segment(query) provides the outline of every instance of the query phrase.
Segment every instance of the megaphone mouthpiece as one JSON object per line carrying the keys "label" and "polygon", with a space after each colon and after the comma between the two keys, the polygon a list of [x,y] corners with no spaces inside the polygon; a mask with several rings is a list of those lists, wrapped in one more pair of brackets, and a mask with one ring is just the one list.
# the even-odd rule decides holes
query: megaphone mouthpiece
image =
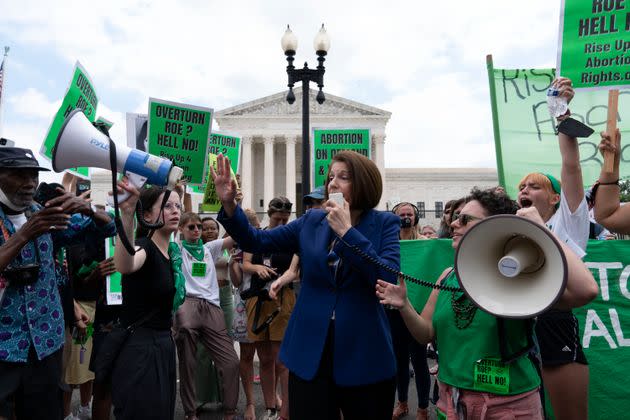
{"label": "megaphone mouthpiece", "polygon": [[531,273],[537,271],[545,263],[544,254],[534,241],[524,236],[515,236],[507,242],[505,246],[505,254],[498,262],[498,270],[504,276],[510,278],[516,277],[522,273]]}

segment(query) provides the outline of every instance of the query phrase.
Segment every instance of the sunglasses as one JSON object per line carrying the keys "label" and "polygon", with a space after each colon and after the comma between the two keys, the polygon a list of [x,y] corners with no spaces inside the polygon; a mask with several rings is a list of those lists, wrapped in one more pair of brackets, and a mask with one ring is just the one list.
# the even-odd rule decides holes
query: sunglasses
{"label": "sunglasses", "polygon": [[273,205],[270,205],[269,210],[274,211],[286,211],[291,212],[292,207],[292,203],[290,202],[283,202],[281,203],[273,203]]}
{"label": "sunglasses", "polygon": [[203,227],[202,224],[191,224],[186,226],[186,228],[190,231],[194,231],[195,229],[202,230]]}
{"label": "sunglasses", "polygon": [[479,217],[473,216],[466,214],[462,214],[457,212],[453,214],[452,222],[454,222],[458,220],[462,226],[466,226],[470,221],[480,220],[484,219]]}

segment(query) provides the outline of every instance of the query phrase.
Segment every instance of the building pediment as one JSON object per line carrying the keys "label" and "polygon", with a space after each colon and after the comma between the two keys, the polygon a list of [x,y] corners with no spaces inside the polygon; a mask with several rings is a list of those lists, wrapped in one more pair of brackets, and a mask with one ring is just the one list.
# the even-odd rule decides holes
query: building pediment
{"label": "building pediment", "polygon": [[[217,119],[247,118],[282,117],[294,118],[302,115],[302,88],[298,87],[293,89],[297,101],[290,105],[286,100],[287,90],[282,92],[218,111],[214,114]],[[341,97],[335,96],[325,92],[326,100],[321,106],[316,100],[317,91],[310,88],[310,95],[309,102],[311,116],[349,116],[382,118],[386,120],[391,116],[390,112]]]}

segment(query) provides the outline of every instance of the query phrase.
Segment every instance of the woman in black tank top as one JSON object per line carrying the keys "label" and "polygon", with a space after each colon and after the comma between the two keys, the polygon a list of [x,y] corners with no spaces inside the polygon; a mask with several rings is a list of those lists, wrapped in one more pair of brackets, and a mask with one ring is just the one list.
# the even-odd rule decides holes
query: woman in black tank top
{"label": "woman in black tank top", "polygon": [[[116,419],[148,418],[165,420],[174,418],[176,391],[175,348],[171,335],[173,303],[175,292],[175,281],[169,253],[170,236],[178,229],[181,211],[180,196],[175,192],[171,192],[165,201],[165,190],[155,187],[143,189],[141,193],[124,179],[118,183],[119,189],[130,193],[130,197],[120,205],[121,217],[125,232],[118,232],[119,238],[114,257],[117,270],[123,274],[122,283],[123,303],[121,309],[121,322],[123,326],[139,323],[127,340],[116,362],[112,377],[112,398]],[[135,255],[131,255],[120,242],[120,235],[126,235],[129,239],[133,238],[134,213],[138,199],[142,204],[144,220],[150,223],[163,222],[163,226],[156,229],[151,236],[141,224],[136,231]]]}

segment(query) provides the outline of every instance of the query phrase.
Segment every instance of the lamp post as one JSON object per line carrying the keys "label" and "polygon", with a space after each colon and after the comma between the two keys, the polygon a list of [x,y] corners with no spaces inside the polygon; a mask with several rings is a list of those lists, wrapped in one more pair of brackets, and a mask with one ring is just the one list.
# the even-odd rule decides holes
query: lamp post
{"label": "lamp post", "polygon": [[296,98],[293,92],[293,87],[296,82],[302,81],[302,195],[309,193],[311,191],[310,178],[310,144],[309,140],[310,136],[309,107],[309,82],[313,82],[317,84],[319,89],[316,99],[319,104],[323,104],[325,97],[322,89],[325,70],[324,64],[325,58],[330,47],[330,39],[327,34],[323,24],[321,28],[314,40],[314,46],[319,64],[316,69],[309,69],[306,61],[303,68],[297,70],[293,65],[294,58],[297,48],[297,38],[287,24],[287,29],[281,40],[281,45],[286,57],[288,63],[287,67],[288,83],[289,90],[286,99],[289,104],[293,104]]}

